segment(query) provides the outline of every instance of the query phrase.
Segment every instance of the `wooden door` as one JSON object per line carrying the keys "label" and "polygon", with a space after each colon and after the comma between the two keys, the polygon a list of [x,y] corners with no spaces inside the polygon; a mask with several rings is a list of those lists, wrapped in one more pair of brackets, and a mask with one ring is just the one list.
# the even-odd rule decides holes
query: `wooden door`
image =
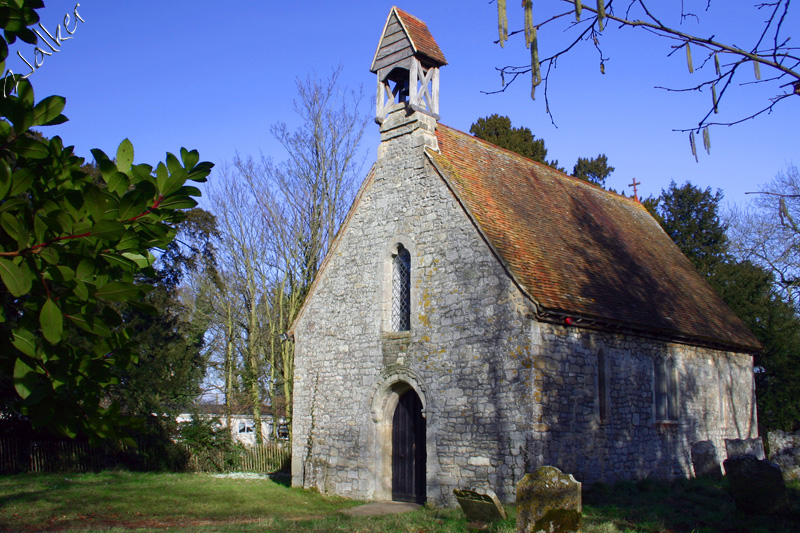
{"label": "wooden door", "polygon": [[393,417],[392,442],[392,500],[424,503],[426,499],[426,452],[425,441],[426,431],[425,420],[422,415],[422,404],[416,392],[412,389],[403,394],[400,398]]}

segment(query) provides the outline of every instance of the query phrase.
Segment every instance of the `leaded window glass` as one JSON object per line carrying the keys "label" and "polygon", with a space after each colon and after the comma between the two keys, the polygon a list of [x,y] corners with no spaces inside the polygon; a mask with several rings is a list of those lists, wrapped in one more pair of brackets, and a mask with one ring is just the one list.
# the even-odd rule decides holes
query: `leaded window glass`
{"label": "leaded window glass", "polygon": [[402,245],[398,245],[397,253],[393,257],[392,296],[392,329],[395,331],[410,331],[410,253]]}

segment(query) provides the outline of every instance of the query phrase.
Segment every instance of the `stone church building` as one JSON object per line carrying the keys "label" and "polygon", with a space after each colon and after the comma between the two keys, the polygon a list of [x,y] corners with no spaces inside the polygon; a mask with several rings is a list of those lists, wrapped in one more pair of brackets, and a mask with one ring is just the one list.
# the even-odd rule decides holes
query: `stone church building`
{"label": "stone church building", "polygon": [[423,21],[392,7],[371,65],[378,81],[377,117],[381,138],[377,161],[369,172],[291,330],[295,343],[292,484],[358,499],[424,501],[453,505],[453,488],[492,488],[503,501],[514,501],[516,482],[541,465],[554,465],[585,483],[651,477],[693,476],[690,453],[692,443],[710,439],[724,460],[724,439],[757,436],[752,354],[760,348],[757,340],[708,285],[638,201],[607,191],[439,123],[439,70],[447,61]]}

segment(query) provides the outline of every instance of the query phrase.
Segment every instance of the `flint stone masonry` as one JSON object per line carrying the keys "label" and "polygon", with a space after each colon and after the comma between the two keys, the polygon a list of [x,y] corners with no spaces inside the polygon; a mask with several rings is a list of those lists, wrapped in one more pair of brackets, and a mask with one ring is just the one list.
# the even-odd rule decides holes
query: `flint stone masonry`
{"label": "flint stone masonry", "polygon": [[582,519],[582,500],[581,485],[571,474],[567,474],[552,466],[543,466],[534,473],[525,475],[517,485],[517,533],[531,533],[542,531],[579,532]]}
{"label": "flint stone masonry", "polygon": [[[397,108],[382,123],[378,158],[324,264],[293,330],[296,339],[292,455],[292,484],[364,500],[388,500],[392,493],[392,416],[400,394],[412,387],[421,399],[426,425],[426,491],[428,501],[455,506],[454,489],[471,486],[490,486],[502,502],[513,502],[517,483],[526,473],[546,464],[571,472],[583,483],[650,477],[669,478],[692,476],[691,443],[707,439],[723,450],[724,439],[753,437],[756,432],[751,356],[623,333],[581,328],[536,320],[534,303],[518,288],[424,152],[436,148],[434,118]],[[411,254],[411,331],[391,332],[391,258],[399,243]],[[679,408],[678,420],[656,421],[654,411],[653,361],[660,354],[675,358]],[[605,386],[599,385],[598,353],[604,351]],[[600,416],[600,393],[605,393],[607,416]]]}

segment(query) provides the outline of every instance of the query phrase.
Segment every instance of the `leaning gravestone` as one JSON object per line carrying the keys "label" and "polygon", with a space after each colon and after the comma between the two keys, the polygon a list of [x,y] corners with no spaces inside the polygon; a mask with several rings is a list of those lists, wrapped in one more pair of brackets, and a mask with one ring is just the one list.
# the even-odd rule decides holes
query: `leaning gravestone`
{"label": "leaning gravestone", "polygon": [[477,522],[488,523],[505,519],[506,515],[505,510],[494,492],[490,490],[485,490],[475,489],[469,490],[455,489],[454,494],[465,515],[470,522]]}
{"label": "leaning gravestone", "polygon": [[789,481],[800,479],[800,432],[790,433],[785,433],[779,429],[768,433],[769,453],[769,460],[778,465],[781,469],[784,480]]}
{"label": "leaning gravestone", "polygon": [[693,443],[691,449],[691,457],[692,463],[696,477],[708,477],[719,480],[722,480],[722,472],[713,441],[708,440]]}
{"label": "leaning gravestone", "polygon": [[580,531],[582,519],[582,506],[581,485],[572,475],[563,473],[557,468],[550,466],[542,466],[534,473],[525,475],[517,485],[517,533],[545,532],[550,533],[567,533]]}
{"label": "leaning gravestone", "polygon": [[726,453],[728,459],[740,457],[746,455],[750,455],[755,457],[760,460],[764,460],[765,458],[763,443],[760,437],[757,437],[752,439],[725,439]]}
{"label": "leaning gravestone", "polygon": [[780,469],[777,465],[765,460],[760,460],[750,454],[725,460],[724,465],[729,481],[730,489],[738,509],[749,514],[769,515],[774,514],[786,514],[790,512],[790,508],[785,486]]}

